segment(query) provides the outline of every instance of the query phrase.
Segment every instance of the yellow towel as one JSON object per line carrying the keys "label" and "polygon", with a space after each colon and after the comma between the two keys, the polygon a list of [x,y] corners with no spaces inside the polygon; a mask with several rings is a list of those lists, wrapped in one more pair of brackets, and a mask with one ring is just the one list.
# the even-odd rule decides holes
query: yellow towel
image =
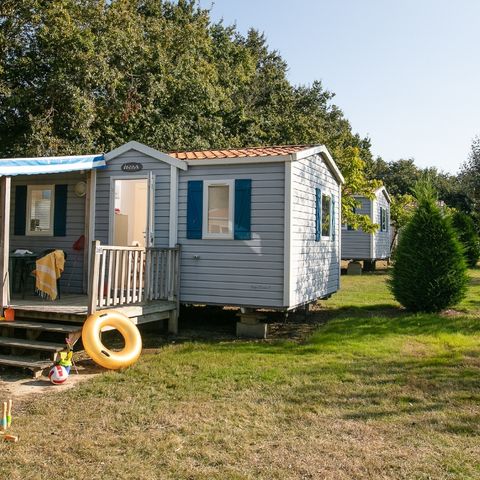
{"label": "yellow towel", "polygon": [[63,272],[65,262],[63,250],[55,250],[55,251],[42,257],[36,261],[36,269],[34,273],[36,278],[36,289],[43,294],[52,300],[56,299],[58,294],[57,289],[57,281]]}

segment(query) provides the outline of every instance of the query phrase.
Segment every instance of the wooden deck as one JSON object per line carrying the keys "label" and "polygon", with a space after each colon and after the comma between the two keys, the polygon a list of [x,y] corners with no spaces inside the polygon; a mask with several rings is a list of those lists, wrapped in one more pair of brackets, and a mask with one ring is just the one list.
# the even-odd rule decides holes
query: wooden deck
{"label": "wooden deck", "polygon": [[[63,294],[61,298],[55,301],[45,300],[41,298],[33,296],[22,299],[13,298],[10,302],[10,307],[17,311],[19,317],[33,319],[54,319],[82,323],[87,318],[88,310],[88,295],[81,295]],[[171,313],[175,311],[177,306],[175,301],[157,300],[146,302],[121,306],[109,307],[125,314],[136,324],[144,323],[169,318]]]}

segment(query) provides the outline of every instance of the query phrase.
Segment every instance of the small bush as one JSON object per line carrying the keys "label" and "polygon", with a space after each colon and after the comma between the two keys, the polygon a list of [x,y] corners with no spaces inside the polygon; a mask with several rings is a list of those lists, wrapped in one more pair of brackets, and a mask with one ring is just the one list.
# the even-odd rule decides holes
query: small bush
{"label": "small bush", "polygon": [[394,257],[394,265],[389,284],[393,294],[399,303],[408,309],[414,311],[436,312],[456,304],[465,296],[467,285],[466,263],[463,254],[463,249],[449,217],[444,215],[437,205],[434,189],[428,181],[419,181],[415,190],[418,206],[410,221],[403,230]]}
{"label": "small bush", "polygon": [[452,223],[464,248],[464,255],[468,266],[473,267],[476,265],[480,257],[480,243],[473,219],[468,215],[463,212],[457,211],[452,215]]}

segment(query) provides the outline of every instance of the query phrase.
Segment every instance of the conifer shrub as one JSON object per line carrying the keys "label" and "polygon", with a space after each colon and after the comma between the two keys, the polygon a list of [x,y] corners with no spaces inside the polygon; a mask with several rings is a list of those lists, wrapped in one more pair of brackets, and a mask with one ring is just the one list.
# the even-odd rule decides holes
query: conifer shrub
{"label": "conifer shrub", "polygon": [[436,193],[429,180],[420,180],[415,187],[415,194],[417,201],[417,207],[411,219],[404,229],[400,237],[394,257],[394,264],[389,282],[390,289],[398,302],[406,308],[412,311],[437,312],[456,304],[465,296],[468,280],[463,250],[449,216],[443,214],[436,201]]}
{"label": "conifer shrub", "polygon": [[452,222],[455,229],[457,231],[458,237],[464,248],[464,254],[466,262],[469,267],[474,267],[477,263],[480,257],[480,243],[478,234],[472,217],[463,212],[457,211],[452,215]]}

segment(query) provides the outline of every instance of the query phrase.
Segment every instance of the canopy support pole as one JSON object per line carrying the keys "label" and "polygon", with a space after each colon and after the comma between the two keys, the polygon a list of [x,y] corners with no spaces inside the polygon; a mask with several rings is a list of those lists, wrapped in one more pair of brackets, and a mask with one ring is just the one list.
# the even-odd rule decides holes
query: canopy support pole
{"label": "canopy support pole", "polygon": [[1,309],[3,315],[3,309],[9,305],[10,301],[10,289],[9,266],[9,254],[10,244],[9,240],[10,228],[10,207],[11,185],[11,177],[4,176],[0,178],[0,276],[1,282],[0,286],[1,290]]}

